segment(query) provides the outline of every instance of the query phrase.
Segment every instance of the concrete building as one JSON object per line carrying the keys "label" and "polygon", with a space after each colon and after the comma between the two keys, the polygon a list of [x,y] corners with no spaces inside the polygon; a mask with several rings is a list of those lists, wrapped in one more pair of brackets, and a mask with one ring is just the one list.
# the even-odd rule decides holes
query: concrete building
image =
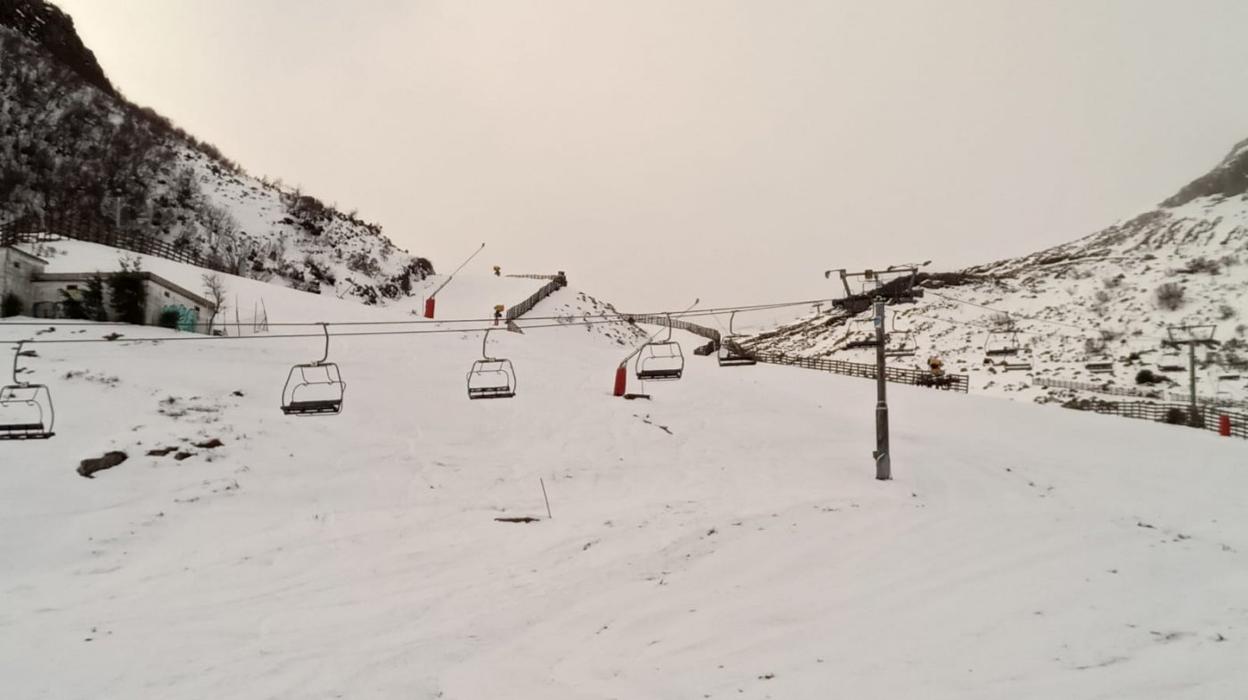
{"label": "concrete building", "polygon": [[[47,262],[33,255],[12,247],[0,248],[0,260],[3,264],[3,272],[0,276],[0,299],[12,292],[20,301],[21,314],[41,318],[55,319],[66,318],[65,302],[67,297],[80,301],[94,275],[99,274],[107,280],[108,273],[83,272],[55,273],[44,273]],[[195,332],[202,316],[211,314],[213,306],[209,300],[151,272],[142,272],[146,300],[145,325],[159,325],[162,316],[176,314],[178,329]],[[103,290],[105,307],[111,319],[113,315],[107,282]]]}
{"label": "concrete building", "polygon": [[41,274],[47,265],[47,261],[13,247],[1,247],[0,252],[0,300],[11,294],[19,301],[20,315],[31,315],[34,296],[33,279],[35,275]]}

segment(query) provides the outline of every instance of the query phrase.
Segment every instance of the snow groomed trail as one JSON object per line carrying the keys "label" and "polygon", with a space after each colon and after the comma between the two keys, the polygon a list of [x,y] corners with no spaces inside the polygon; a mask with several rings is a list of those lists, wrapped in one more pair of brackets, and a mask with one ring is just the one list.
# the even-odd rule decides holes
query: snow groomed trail
{"label": "snow groomed trail", "polygon": [[[876,483],[871,462],[873,383],[784,367],[723,368],[690,352],[698,340],[677,332],[689,360],[682,381],[647,384],[653,402],[612,399],[611,374],[626,350],[605,327],[568,327],[491,336],[491,351],[514,360],[520,384],[514,400],[468,401],[463,376],[480,351],[480,333],[334,339],[330,348],[348,383],[344,413],[330,418],[290,418],[276,407],[288,365],[319,356],[316,339],[35,346],[39,355],[23,363],[57,395],[58,435],[50,441],[0,444],[0,671],[13,698],[163,697],[668,698],[968,698],[1233,697],[1248,679],[1246,458],[1242,444],[1195,431],[910,387],[891,387],[895,480]],[[466,309],[489,302],[491,279],[457,280],[442,293]],[[302,294],[280,302],[291,320],[326,317],[339,302]],[[79,461],[115,449],[127,451],[128,461],[89,480],[74,473]],[[533,311],[550,316],[587,306],[579,292],[565,288]],[[65,327],[40,338],[101,335],[104,330]],[[499,516],[537,516],[534,524],[497,523]],[[539,479],[544,479],[554,518],[547,520]],[[0,322],[0,339],[28,333]]]}

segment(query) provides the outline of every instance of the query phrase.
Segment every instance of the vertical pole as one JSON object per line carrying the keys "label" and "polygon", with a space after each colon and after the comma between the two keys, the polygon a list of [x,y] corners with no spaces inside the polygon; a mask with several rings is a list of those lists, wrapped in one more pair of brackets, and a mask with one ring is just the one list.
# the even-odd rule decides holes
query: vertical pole
{"label": "vertical pole", "polygon": [[1190,396],[1191,405],[1189,417],[1189,425],[1198,426],[1200,422],[1198,411],[1196,379],[1196,357],[1195,353],[1196,343],[1189,341],[1189,370]]}
{"label": "vertical pole", "polygon": [[876,480],[891,480],[891,461],[889,451],[888,412],[886,393],[885,338],[884,327],[885,299],[879,296],[874,302],[874,319],[876,343],[877,386],[876,425],[876,449],[873,454],[876,464]]}
{"label": "vertical pole", "polygon": [[553,519],[546,490],[544,484],[544,479],[539,478],[548,515],[548,519]]}

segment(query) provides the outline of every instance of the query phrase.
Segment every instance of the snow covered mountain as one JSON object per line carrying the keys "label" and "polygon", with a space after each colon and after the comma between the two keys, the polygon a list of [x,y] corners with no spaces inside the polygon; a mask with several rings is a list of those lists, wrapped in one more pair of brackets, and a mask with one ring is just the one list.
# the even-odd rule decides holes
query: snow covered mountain
{"label": "snow covered mountain", "polygon": [[153,236],[200,255],[235,273],[301,289],[354,297],[371,304],[402,298],[433,270],[429,261],[397,248],[376,225],[327,205],[308,193],[248,174],[214,147],[189,135],[152,110],[136,106],[117,93],[90,52],[77,37],[71,18],[43,0],[8,0],[0,6],[0,221],[57,232],[74,226],[103,227]]}
{"label": "snow covered mountain", "polygon": [[[117,341],[31,344],[19,376],[49,385],[57,407],[56,436],[46,441],[0,442],[0,673],[11,698],[502,698],[556,700],[615,698],[1165,698],[1235,697],[1248,681],[1247,514],[1242,442],[1191,429],[902,386],[892,392],[894,482],[873,479],[873,385],[867,381],[781,366],[726,368],[690,353],[682,380],[646,385],[652,401],[625,401],[609,395],[616,364],[640,338],[622,322],[586,325],[610,310],[568,287],[537,304],[523,334],[490,333],[488,353],[514,362],[519,384],[512,400],[470,401],[464,375],[481,353],[481,324],[389,325],[413,319],[403,302],[374,307],[225,276],[231,300],[247,309],[262,295],[275,325],[268,331],[215,340],[162,329],[0,319],[0,348],[15,339]],[[292,363],[316,360],[324,350],[316,329],[275,324],[319,320],[387,323],[338,327],[328,346],[348,385],[342,414],[308,419],[282,415],[277,400]],[[542,283],[468,274],[438,294],[449,313],[459,317]],[[111,250],[75,241],[55,244],[54,263],[79,268]],[[197,283],[201,269],[151,257],[142,265],[183,286]],[[83,479],[79,468],[110,453],[115,466]],[[675,332],[687,348],[704,340]]]}
{"label": "snow covered mountain", "polygon": [[[948,370],[971,375],[972,390],[1004,393],[1045,401],[1097,394],[1061,387],[1064,381],[1176,399],[1187,392],[1187,354],[1163,345],[1169,325],[1214,324],[1220,348],[1198,351],[1198,392],[1205,398],[1240,402],[1248,400],[1248,193],[1248,143],[1239,143],[1220,165],[1150,211],[1073,242],[1025,256],[973,267],[955,274],[921,276],[927,295],[916,304],[892,307],[893,344],[912,340],[918,351],[914,356],[892,358],[889,363],[924,369],[929,356],[941,356]],[[824,312],[755,337],[754,347],[793,354],[874,362],[874,348],[846,346],[869,335],[869,311],[855,315]],[[1007,371],[1001,361],[1007,357],[1015,365],[1031,364],[1031,369]],[[1018,347],[1014,356],[986,355],[986,351],[1008,349]]]}

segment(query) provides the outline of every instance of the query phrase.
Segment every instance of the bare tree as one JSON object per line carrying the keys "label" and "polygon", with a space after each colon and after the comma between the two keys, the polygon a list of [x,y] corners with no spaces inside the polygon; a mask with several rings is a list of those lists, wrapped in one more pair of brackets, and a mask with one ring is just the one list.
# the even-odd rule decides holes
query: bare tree
{"label": "bare tree", "polygon": [[238,230],[237,222],[228,208],[207,204],[203,207],[203,215],[201,221],[205,231],[209,249],[215,251],[225,242],[231,241]]}
{"label": "bare tree", "polygon": [[210,335],[215,317],[224,310],[226,303],[226,290],[224,282],[220,275],[215,273],[204,273],[202,279],[203,289],[208,299],[213,305],[212,312],[208,324],[208,331]]}

